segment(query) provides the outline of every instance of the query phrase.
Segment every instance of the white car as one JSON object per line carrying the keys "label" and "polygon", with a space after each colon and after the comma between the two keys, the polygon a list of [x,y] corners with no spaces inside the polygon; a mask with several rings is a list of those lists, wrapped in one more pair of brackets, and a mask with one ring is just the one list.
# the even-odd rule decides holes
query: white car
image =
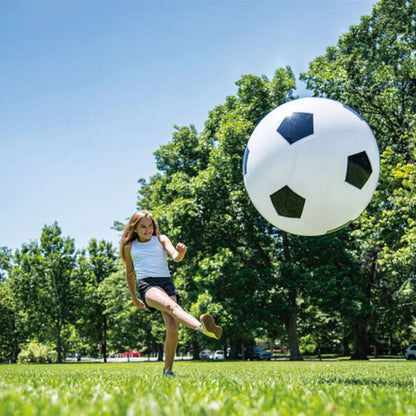
{"label": "white car", "polygon": [[213,360],[214,358],[214,353],[211,351],[207,349],[200,351],[199,358],[202,360]]}
{"label": "white car", "polygon": [[416,344],[412,344],[408,346],[405,352],[405,356],[407,360],[416,359]]}
{"label": "white car", "polygon": [[225,358],[224,351],[222,350],[217,350],[216,352],[215,350],[214,356],[214,360],[224,360]]}

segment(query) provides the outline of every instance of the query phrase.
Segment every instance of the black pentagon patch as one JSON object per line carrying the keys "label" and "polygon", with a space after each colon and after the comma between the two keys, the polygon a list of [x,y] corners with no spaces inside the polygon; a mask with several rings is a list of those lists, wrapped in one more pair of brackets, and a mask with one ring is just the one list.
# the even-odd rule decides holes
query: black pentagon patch
{"label": "black pentagon patch", "polygon": [[247,171],[247,163],[249,152],[248,146],[247,146],[244,153],[243,160],[243,175],[246,175]]}
{"label": "black pentagon patch", "polygon": [[372,169],[370,161],[365,151],[358,153],[348,156],[348,160],[346,176],[345,181],[350,184],[360,189],[365,185],[372,173]]}
{"label": "black pentagon patch", "polygon": [[287,186],[284,187],[270,195],[271,200],[274,207],[278,215],[286,217],[295,218],[300,218],[302,214],[305,202],[304,198],[297,194]]}
{"label": "black pentagon patch", "polygon": [[284,119],[278,128],[277,131],[290,145],[308,136],[313,134],[313,114],[307,113],[294,112],[294,113]]}

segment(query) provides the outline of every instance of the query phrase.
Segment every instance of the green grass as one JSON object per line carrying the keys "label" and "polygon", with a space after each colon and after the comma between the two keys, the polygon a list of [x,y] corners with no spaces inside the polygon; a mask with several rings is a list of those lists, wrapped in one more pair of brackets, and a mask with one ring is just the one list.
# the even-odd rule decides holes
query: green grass
{"label": "green grass", "polygon": [[320,415],[383,415],[416,415],[416,362],[224,362],[220,363],[180,362],[175,363],[176,378],[161,378],[162,363],[153,363],[34,365],[0,365],[0,416],[39,415],[45,416],[124,415],[128,416],[139,415],[236,415],[240,416],[253,415]]}

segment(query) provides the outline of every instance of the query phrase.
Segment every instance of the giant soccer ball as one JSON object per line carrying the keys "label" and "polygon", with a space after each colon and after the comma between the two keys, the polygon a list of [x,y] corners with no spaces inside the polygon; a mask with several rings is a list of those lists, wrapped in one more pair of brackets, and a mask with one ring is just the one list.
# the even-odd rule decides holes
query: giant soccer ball
{"label": "giant soccer ball", "polygon": [[378,146],[372,131],[364,120],[354,111],[337,101],[321,98],[303,98],[288,102],[276,108],[263,118],[252,133],[245,151],[243,165],[244,183],[251,200],[261,215],[275,226],[290,233],[307,236],[322,235],[336,230],[357,218],[370,202],[377,185],[380,164]]}

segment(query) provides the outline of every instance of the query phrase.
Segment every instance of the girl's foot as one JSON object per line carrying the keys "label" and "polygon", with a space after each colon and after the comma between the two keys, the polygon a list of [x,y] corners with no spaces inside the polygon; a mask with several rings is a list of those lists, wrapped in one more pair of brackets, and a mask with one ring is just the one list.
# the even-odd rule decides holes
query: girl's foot
{"label": "girl's foot", "polygon": [[221,338],[222,334],[222,327],[215,324],[214,318],[209,314],[204,314],[200,316],[200,320],[202,325],[202,333],[210,337],[214,338],[218,340]]}
{"label": "girl's foot", "polygon": [[163,377],[174,377],[175,375],[175,373],[170,369],[164,369],[163,372]]}

